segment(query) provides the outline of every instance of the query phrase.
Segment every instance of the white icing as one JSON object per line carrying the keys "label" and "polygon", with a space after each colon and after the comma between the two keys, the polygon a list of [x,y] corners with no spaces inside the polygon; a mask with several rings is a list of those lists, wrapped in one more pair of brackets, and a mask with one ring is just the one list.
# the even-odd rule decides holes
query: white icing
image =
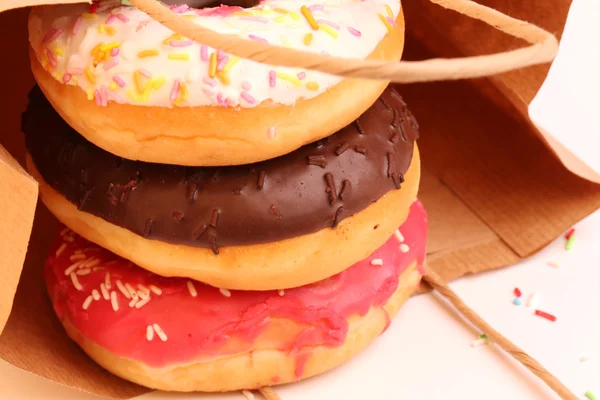
{"label": "white icing", "polygon": [[[153,106],[200,106],[211,105],[253,107],[264,102],[279,104],[293,104],[300,98],[313,98],[339,82],[341,78],[318,72],[304,71],[293,68],[274,67],[243,59],[234,64],[226,75],[229,82],[209,77],[209,61],[202,60],[202,45],[184,39],[171,41],[178,47],[162,43],[174,33],[134,7],[120,7],[90,15],[88,5],[56,5],[35,8],[29,23],[30,42],[41,64],[59,81],[78,86],[101,106],[113,102]],[[354,58],[366,58],[389,31],[381,19],[382,15],[393,23],[400,10],[400,0],[320,0],[265,0],[254,8],[232,13],[231,8],[223,7],[224,13],[208,14],[213,9],[189,10],[182,13],[200,25],[221,33],[233,34],[248,38],[262,38],[273,44],[292,47],[318,53],[326,52],[335,56]],[[118,43],[118,55],[107,57],[94,64],[92,50],[100,44]],[[303,5],[312,9],[311,13],[321,26],[318,30],[313,30],[301,11]],[[158,55],[141,58],[137,55],[143,50],[156,50]],[[283,74],[293,77],[294,83],[277,76],[273,87],[271,75]],[[80,71],[89,68],[95,77],[95,84]],[[309,45],[303,44],[307,33],[314,37]],[[169,60],[183,54],[188,60]],[[209,57],[215,50],[205,45]],[[154,82],[152,89],[148,91],[148,82]],[[288,10],[284,15],[274,10]],[[134,75],[138,75],[138,86]]]}

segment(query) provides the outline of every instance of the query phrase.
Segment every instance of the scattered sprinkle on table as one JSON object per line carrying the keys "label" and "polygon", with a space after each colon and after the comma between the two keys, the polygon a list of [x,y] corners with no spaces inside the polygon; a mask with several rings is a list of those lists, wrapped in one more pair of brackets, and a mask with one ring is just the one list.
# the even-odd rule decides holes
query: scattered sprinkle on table
{"label": "scattered sprinkle on table", "polygon": [[513,301],[513,305],[514,304],[518,306],[521,306],[522,304],[521,299],[520,301],[519,297],[515,297]]}
{"label": "scattered sprinkle on table", "polygon": [[583,363],[589,360],[589,358],[585,356],[581,356],[579,360],[582,364]]}
{"label": "scattered sprinkle on table", "polygon": [[567,240],[571,238],[573,235],[575,231],[575,228],[571,228],[566,234],[565,237]]}
{"label": "scattered sprinkle on table", "polygon": [[587,391],[586,393],[585,391],[585,396],[590,400],[597,400],[597,398],[591,391]]}
{"label": "scattered sprinkle on table", "polygon": [[570,236],[566,243],[565,248],[565,250],[570,251],[572,248],[575,240],[575,236],[573,235],[571,236]]}
{"label": "scattered sprinkle on table", "polygon": [[556,268],[560,268],[560,265],[559,264],[555,262],[550,261],[546,263],[549,267],[550,266]]}
{"label": "scattered sprinkle on table", "polygon": [[550,321],[555,322],[557,318],[553,315],[540,310],[536,310],[534,314]]}
{"label": "scattered sprinkle on table", "polygon": [[514,293],[516,297],[521,297],[522,295],[522,293],[519,288],[515,287],[513,291],[513,293]]}
{"label": "scattered sprinkle on table", "polygon": [[478,347],[483,345],[487,345],[488,343],[488,339],[486,338],[481,338],[477,339],[471,343],[471,347]]}
{"label": "scattered sprinkle on table", "polygon": [[529,300],[527,305],[531,308],[536,309],[539,304],[540,300],[540,296],[539,293],[536,292],[532,294]]}

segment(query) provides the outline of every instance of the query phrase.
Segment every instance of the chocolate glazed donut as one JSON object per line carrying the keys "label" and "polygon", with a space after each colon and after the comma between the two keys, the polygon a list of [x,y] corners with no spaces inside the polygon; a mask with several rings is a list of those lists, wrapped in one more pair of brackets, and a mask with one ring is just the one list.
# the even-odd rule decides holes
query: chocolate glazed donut
{"label": "chocolate glazed donut", "polygon": [[[27,149],[43,179],[82,211],[92,214],[141,236],[170,243],[211,249],[217,255],[219,246],[248,245],[272,242],[316,232],[326,227],[335,227],[339,221],[364,209],[389,191],[399,189],[412,158],[414,141],[418,138],[418,124],[399,94],[389,86],[379,100],[352,124],[323,140],[306,145],[287,155],[251,165],[220,167],[186,167],[127,160],[109,153],[88,142],[59,117],[37,86],[31,91],[28,109],[23,115],[22,129],[25,134]],[[203,129],[200,120],[197,129]]]}

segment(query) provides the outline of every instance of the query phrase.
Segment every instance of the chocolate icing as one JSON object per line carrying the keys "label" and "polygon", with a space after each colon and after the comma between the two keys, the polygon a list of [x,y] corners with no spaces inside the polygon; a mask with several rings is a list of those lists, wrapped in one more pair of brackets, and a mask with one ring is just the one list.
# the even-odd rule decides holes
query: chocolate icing
{"label": "chocolate icing", "polygon": [[341,220],[364,209],[389,191],[399,189],[412,158],[414,141],[418,138],[418,124],[399,94],[392,88],[387,89],[376,103],[353,123],[327,138],[307,145],[287,155],[251,165],[222,167],[187,167],[127,160],[100,149],[75,132],[55,111],[37,87],[31,91],[29,106],[23,116],[22,129],[25,134],[27,149],[43,179],[82,211],[90,213],[143,237],[171,243],[212,249],[217,255],[219,246],[261,244],[312,233],[327,227],[335,227]]}

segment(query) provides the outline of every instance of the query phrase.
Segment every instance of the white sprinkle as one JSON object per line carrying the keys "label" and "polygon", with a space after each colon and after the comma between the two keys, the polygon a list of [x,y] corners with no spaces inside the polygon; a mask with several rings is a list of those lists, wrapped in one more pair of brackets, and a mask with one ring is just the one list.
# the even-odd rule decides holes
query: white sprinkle
{"label": "white sprinkle", "polygon": [[405,239],[404,238],[401,232],[397,229],[394,233],[395,236],[399,242],[404,242]]}
{"label": "white sprinkle", "polygon": [[136,292],[139,298],[143,300],[147,299],[150,296],[147,293],[140,290],[136,291]]}
{"label": "white sprinkle", "polygon": [[84,310],[87,310],[91,303],[92,303],[93,299],[91,295],[90,294],[85,300],[82,306]]}
{"label": "white sprinkle", "polygon": [[197,296],[197,292],[194,285],[191,281],[187,281],[187,287],[189,292],[192,297],[196,297]]}
{"label": "white sprinkle", "polygon": [[139,301],[135,304],[135,308],[138,309],[145,305],[146,304],[150,301],[150,297],[149,296]]}
{"label": "white sprinkle", "polygon": [[162,294],[162,290],[156,286],[154,285],[150,285],[149,288],[152,292],[158,295],[160,295]]}
{"label": "white sprinkle", "polygon": [[79,267],[82,262],[83,261],[77,261],[66,269],[64,273],[66,277],[70,275]]}
{"label": "white sprinkle", "polygon": [[62,243],[60,247],[56,250],[55,255],[57,257],[59,257],[66,248],[67,244],[66,243]]}
{"label": "white sprinkle", "polygon": [[133,288],[128,282],[127,284],[126,282],[125,287],[129,293],[132,299],[133,299],[137,300],[138,298],[137,292]]}
{"label": "white sprinkle", "polygon": [[105,284],[106,288],[110,290],[111,289],[110,272],[106,272],[105,279]]}
{"label": "white sprinkle", "polygon": [[84,254],[83,250],[82,249],[78,249],[74,251],[74,254]]}
{"label": "white sprinkle", "polygon": [[133,300],[132,298],[128,305],[130,308],[134,306],[135,306],[138,301],[138,299],[137,298],[133,298]]}
{"label": "white sprinkle", "polygon": [[139,290],[143,291],[144,293],[148,295],[150,294],[150,290],[145,286],[141,284],[138,284],[137,286]]}
{"label": "white sprinkle", "polygon": [[152,341],[154,337],[154,330],[152,326],[150,325],[148,325],[146,329],[146,338],[148,341]]}
{"label": "white sprinkle", "polygon": [[85,263],[85,265],[82,264],[82,267],[85,267],[90,268],[100,264],[100,259],[98,259],[94,257],[91,257],[89,261]]}
{"label": "white sprinkle", "polygon": [[63,237],[69,232],[70,232],[70,228],[67,227],[65,228],[60,232],[60,236]]}
{"label": "white sprinkle", "polygon": [[81,269],[76,272],[77,275],[87,275],[91,273],[91,269],[87,268],[85,269]]}
{"label": "white sprinkle", "polygon": [[219,289],[219,290],[221,294],[225,296],[226,297],[231,297],[231,293],[228,289],[222,288]]}
{"label": "white sprinkle", "polygon": [[100,300],[101,296],[100,298],[100,293],[97,291],[99,290],[93,289],[92,294],[93,299],[96,301]]}
{"label": "white sprinkle", "polygon": [[100,287],[102,295],[102,296],[105,300],[109,300],[110,299],[110,295],[104,283],[101,283]]}
{"label": "white sprinkle", "polygon": [[481,338],[476,340],[471,343],[471,347],[477,347],[488,344],[488,339],[484,338]]}
{"label": "white sprinkle", "polygon": [[102,267],[93,267],[92,271],[93,270],[95,272],[100,271],[105,269]]}
{"label": "white sprinkle", "polygon": [[540,297],[539,293],[535,292],[530,297],[527,306],[535,310],[539,304],[541,295]]}
{"label": "white sprinkle", "polygon": [[406,253],[410,250],[409,246],[403,243],[404,244],[401,244],[399,248],[402,253]]}
{"label": "white sprinkle", "polygon": [[375,259],[371,260],[370,264],[374,266],[382,266],[383,264],[383,260],[380,258]]}
{"label": "white sprinkle", "polygon": [[560,268],[560,265],[558,263],[550,261],[551,262],[547,262],[547,265],[555,268]]}
{"label": "white sprinkle", "polygon": [[279,289],[278,291],[278,295],[280,296],[284,296],[285,292],[284,289]]}
{"label": "white sprinkle", "polygon": [[252,392],[251,392],[247,390],[243,390],[242,393],[247,399],[248,400],[254,400],[255,398]]}
{"label": "white sprinkle", "polygon": [[83,288],[78,279],[76,275],[77,274],[71,273],[70,275],[73,285],[78,291],[82,291],[83,289]]}
{"label": "white sprinkle", "polygon": [[162,341],[167,341],[167,336],[158,324],[154,323],[152,326],[155,332],[159,337]]}
{"label": "white sprinkle", "polygon": [[74,254],[69,257],[70,261],[82,260],[86,258],[86,255],[84,254]]}
{"label": "white sprinkle", "polygon": [[116,291],[112,291],[110,295],[111,303],[112,307],[115,312],[119,310],[119,306],[117,298],[117,294]]}
{"label": "white sprinkle", "polygon": [[130,294],[126,288],[119,279],[116,282],[117,287],[122,294],[128,299],[131,299],[131,295]]}

